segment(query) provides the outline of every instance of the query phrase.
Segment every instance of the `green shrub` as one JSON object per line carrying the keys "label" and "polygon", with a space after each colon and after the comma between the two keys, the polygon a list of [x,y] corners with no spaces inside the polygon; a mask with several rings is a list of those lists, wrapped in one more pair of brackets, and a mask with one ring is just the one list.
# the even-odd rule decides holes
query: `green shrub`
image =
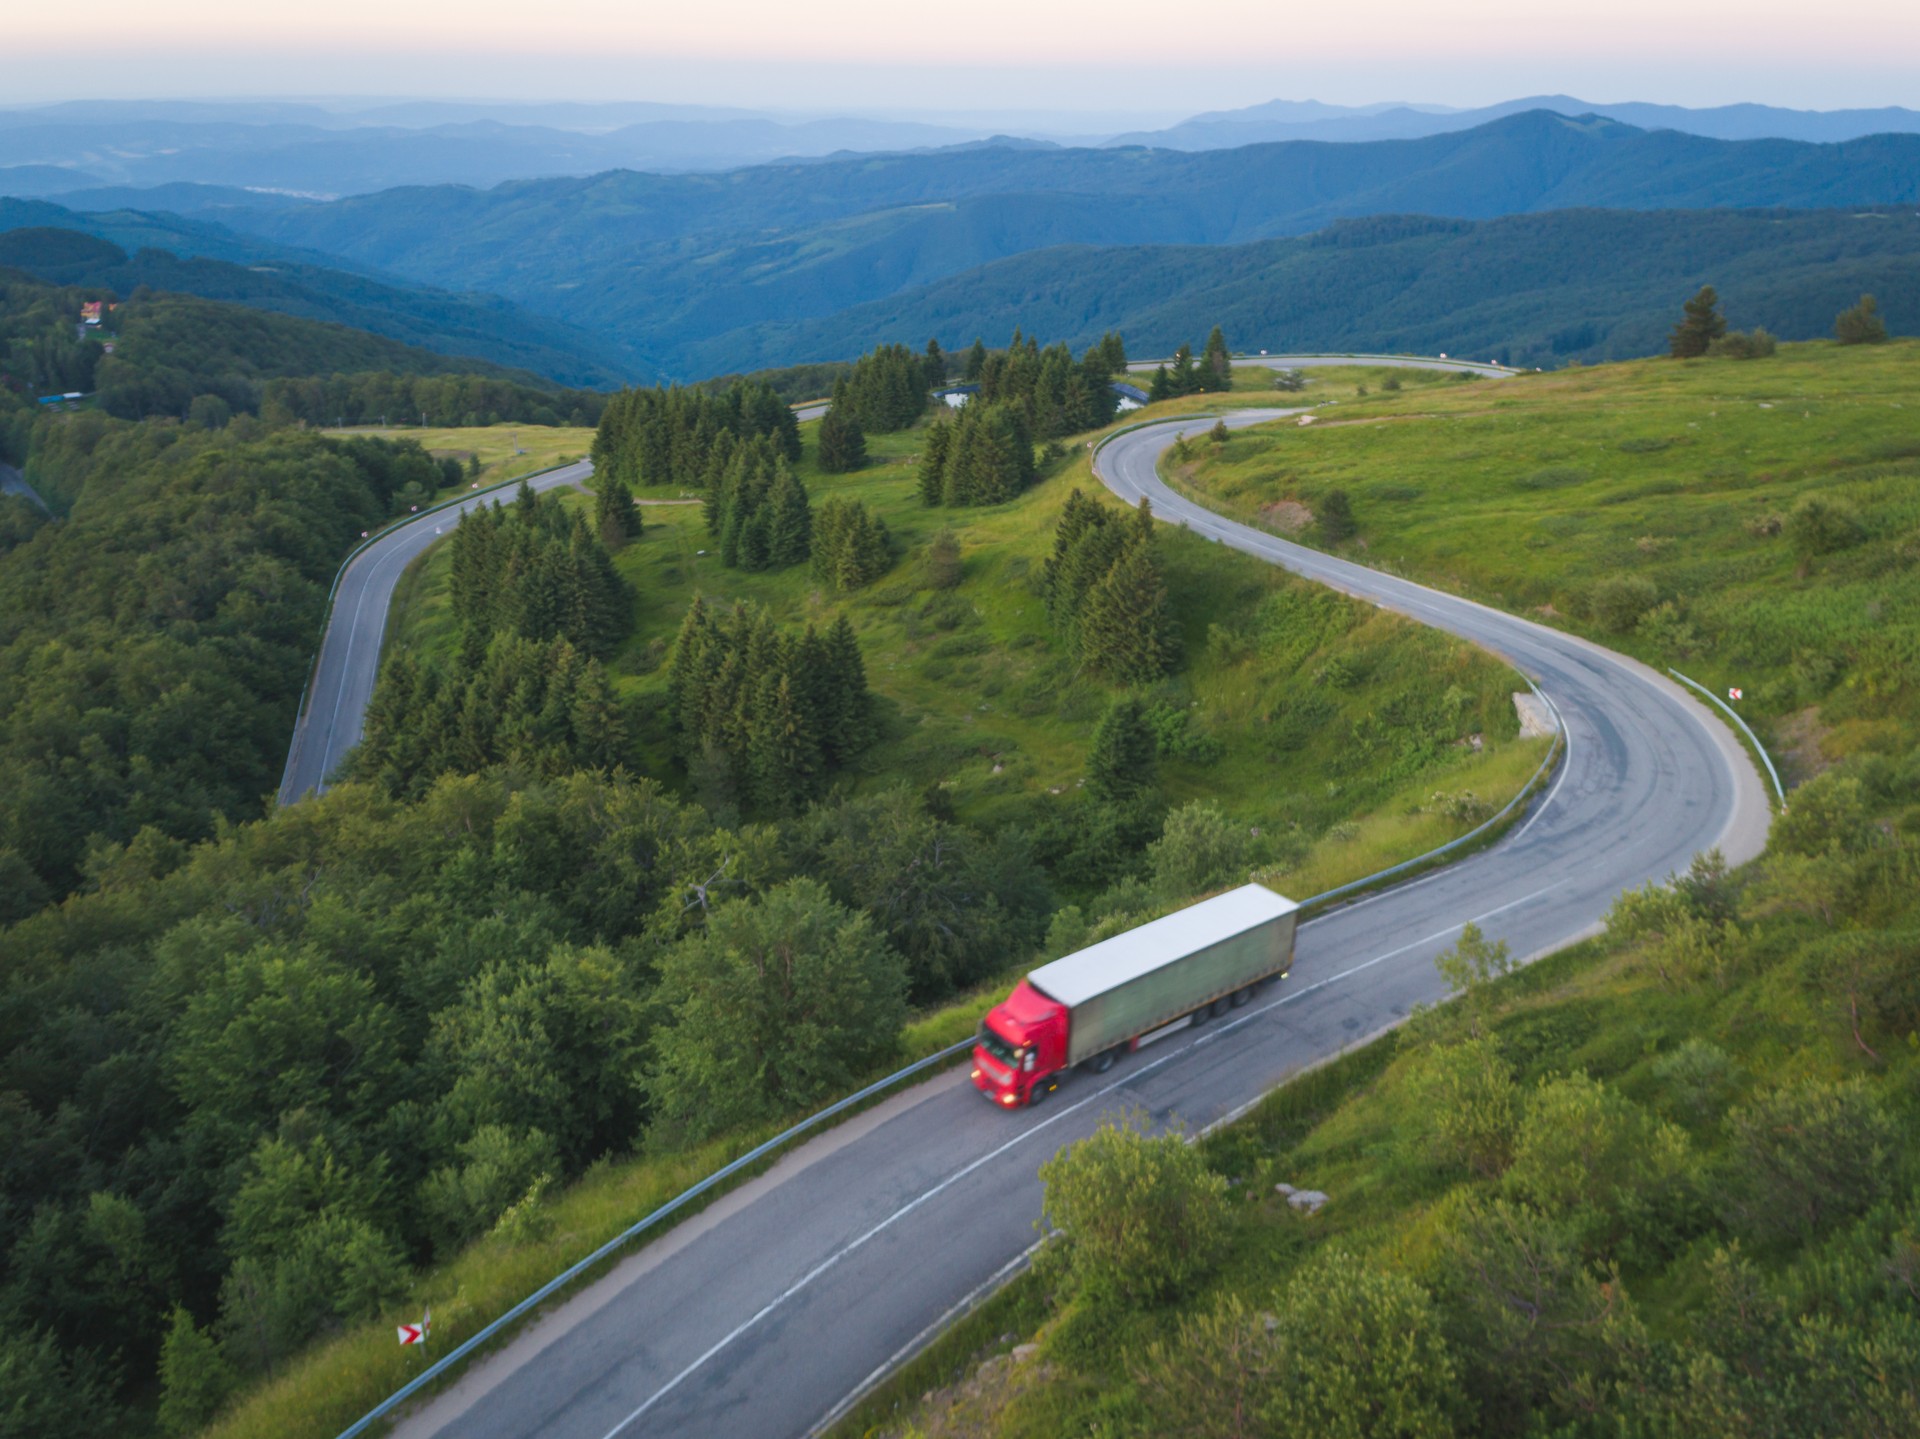
{"label": "green shrub", "polygon": [[1659,600],[1658,590],[1651,579],[1635,574],[1615,574],[1597,581],[1589,587],[1585,597],[1585,609],[1601,627],[1610,633],[1623,634],[1634,630],[1641,618],[1655,607]]}
{"label": "green shrub", "polygon": [[1796,552],[1805,560],[1853,547],[1865,539],[1865,531],[1857,512],[1843,500],[1811,493],[1800,499],[1788,516],[1786,529]]}
{"label": "green shrub", "polygon": [[1131,1113],[1119,1120],[1108,1119],[1092,1134],[1041,1165],[1045,1220],[1063,1233],[1062,1252],[1073,1278],[1090,1299],[1127,1305],[1153,1304],[1187,1291],[1210,1273],[1223,1253],[1227,1237],[1226,1180],[1209,1170],[1201,1154],[1177,1131],[1150,1138],[1144,1131],[1144,1117]]}
{"label": "green shrub", "polygon": [[1863,294],[1857,304],[1836,316],[1835,332],[1838,342],[1843,345],[1882,343],[1888,339],[1888,333],[1878,310],[1877,302],[1871,294]]}
{"label": "green shrub", "polygon": [[1432,1045],[1418,1051],[1406,1062],[1398,1081],[1410,1098],[1409,1112],[1420,1118],[1402,1137],[1415,1158],[1446,1172],[1463,1171],[1484,1177],[1498,1176],[1510,1164],[1518,1120],[1519,1102],[1513,1072],[1494,1039],[1481,1037],[1454,1044]]}
{"label": "green shrub", "polygon": [[1844,1217],[1870,1208],[1885,1193],[1900,1132],[1878,1095],[1858,1081],[1839,1083],[1811,1080],[1774,1090],[1733,1111],[1728,1120],[1731,1147],[1720,1192],[1729,1223],[1760,1239],[1803,1238]]}
{"label": "green shrub", "polygon": [[1732,331],[1710,345],[1708,355],[1743,360],[1769,357],[1775,354],[1778,345],[1775,337],[1763,328],[1756,327],[1752,332]]}

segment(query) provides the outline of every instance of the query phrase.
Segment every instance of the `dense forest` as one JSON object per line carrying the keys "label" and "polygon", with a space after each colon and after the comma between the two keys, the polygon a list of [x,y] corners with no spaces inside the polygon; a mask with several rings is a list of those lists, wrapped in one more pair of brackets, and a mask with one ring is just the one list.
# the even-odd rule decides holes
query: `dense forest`
{"label": "dense forest", "polygon": [[757,438],[769,439],[775,452],[790,464],[800,458],[798,423],[788,405],[771,386],[747,379],[719,392],[697,389],[659,389],[623,390],[606,402],[591,453],[597,475],[633,486],[667,486],[712,491],[720,481],[738,443]]}
{"label": "dense forest", "polygon": [[83,414],[40,420],[26,474],[65,518],[46,521],[0,558],[0,835],[32,881],[0,887],[16,913],[35,895],[58,897],[83,881],[95,845],[127,842],[149,829],[172,840],[205,839],[226,818],[249,816],[275,784],[334,570],[353,540],[391,515],[409,493],[429,492],[445,480],[440,465],[416,446],[331,442],[307,435],[210,433]]}
{"label": "dense forest", "polygon": [[[0,270],[0,335],[6,346],[0,365],[0,384],[29,397],[77,392],[93,396],[99,408],[121,419],[170,416],[215,429],[237,414],[260,415],[270,426],[396,423],[479,425],[508,421],[541,425],[596,424],[606,397],[595,392],[558,390],[521,371],[473,372],[473,364],[328,323],[282,316],[191,296],[137,289],[124,299],[101,287],[53,287],[16,272]],[[100,325],[80,327],[81,305],[101,302]]]}

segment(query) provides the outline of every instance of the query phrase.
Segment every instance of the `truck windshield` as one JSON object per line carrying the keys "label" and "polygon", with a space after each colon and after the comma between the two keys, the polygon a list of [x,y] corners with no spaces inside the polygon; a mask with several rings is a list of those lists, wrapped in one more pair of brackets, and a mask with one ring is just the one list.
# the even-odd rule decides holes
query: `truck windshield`
{"label": "truck windshield", "polygon": [[1017,1066],[1020,1052],[1017,1048],[983,1022],[980,1029],[980,1043],[993,1057],[1010,1066]]}

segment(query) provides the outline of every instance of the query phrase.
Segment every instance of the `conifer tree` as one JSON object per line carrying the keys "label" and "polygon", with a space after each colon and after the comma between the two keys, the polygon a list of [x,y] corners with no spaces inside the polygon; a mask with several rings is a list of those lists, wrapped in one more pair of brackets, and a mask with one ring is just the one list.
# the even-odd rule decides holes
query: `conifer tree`
{"label": "conifer tree", "polygon": [[1167,366],[1163,363],[1156,367],[1149,388],[1149,403],[1158,403],[1174,397],[1176,393]]}
{"label": "conifer tree", "polygon": [[969,382],[978,381],[983,373],[988,357],[988,352],[982,338],[977,337],[967,352],[963,372],[964,379]]}
{"label": "conifer tree", "polygon": [[1095,798],[1106,803],[1124,802],[1152,789],[1156,778],[1156,743],[1141,701],[1131,694],[1115,698],[1095,729],[1087,760],[1087,788]]}
{"label": "conifer tree", "polygon": [[1150,544],[1135,539],[1127,543],[1108,571],[1088,592],[1078,614],[1077,635],[1081,656],[1090,669],[1120,684],[1146,685],[1166,676],[1177,657],[1178,639],[1169,598]]}
{"label": "conifer tree", "polygon": [[843,377],[836,384],[832,403],[821,421],[818,437],[818,464],[826,473],[846,473],[860,468],[866,461],[865,438],[848,400],[848,381]]}
{"label": "conifer tree", "polygon": [[772,567],[783,568],[804,560],[809,552],[811,533],[811,516],[808,496],[801,482],[782,457],[766,505],[768,521],[767,558]]}
{"label": "conifer tree", "polygon": [[1714,342],[1726,335],[1728,323],[1718,309],[1719,299],[1713,286],[1705,285],[1683,306],[1683,319],[1670,334],[1670,355],[1675,358],[1691,358],[1705,355]]}
{"label": "conifer tree", "polygon": [[1197,378],[1199,390],[1209,392],[1225,392],[1232,388],[1232,359],[1221,328],[1216,325],[1209,335],[1205,344]]}
{"label": "conifer tree", "polygon": [[595,527],[602,544],[608,551],[616,551],[642,531],[641,513],[628,486],[620,479],[607,479],[600,484],[596,496]]}
{"label": "conifer tree", "polygon": [[918,489],[923,506],[933,507],[942,503],[944,496],[944,474],[956,426],[952,423],[936,421],[928,428],[917,475]]}
{"label": "conifer tree", "polygon": [[1838,342],[1843,345],[1884,343],[1888,337],[1887,329],[1879,313],[1876,298],[1870,294],[1863,294],[1857,305],[1842,312],[1836,317],[1835,332]]}

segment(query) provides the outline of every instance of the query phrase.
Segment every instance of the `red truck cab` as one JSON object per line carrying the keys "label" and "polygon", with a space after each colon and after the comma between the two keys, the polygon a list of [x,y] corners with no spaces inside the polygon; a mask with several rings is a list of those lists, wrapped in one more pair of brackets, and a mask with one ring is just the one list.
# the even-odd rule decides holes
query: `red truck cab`
{"label": "red truck cab", "polygon": [[977,1088],[997,1104],[1010,1108],[1033,1103],[1058,1086],[1059,1078],[1067,1063],[1069,1014],[1068,1009],[1022,980],[1007,998],[986,1015],[973,1054],[972,1080]]}

